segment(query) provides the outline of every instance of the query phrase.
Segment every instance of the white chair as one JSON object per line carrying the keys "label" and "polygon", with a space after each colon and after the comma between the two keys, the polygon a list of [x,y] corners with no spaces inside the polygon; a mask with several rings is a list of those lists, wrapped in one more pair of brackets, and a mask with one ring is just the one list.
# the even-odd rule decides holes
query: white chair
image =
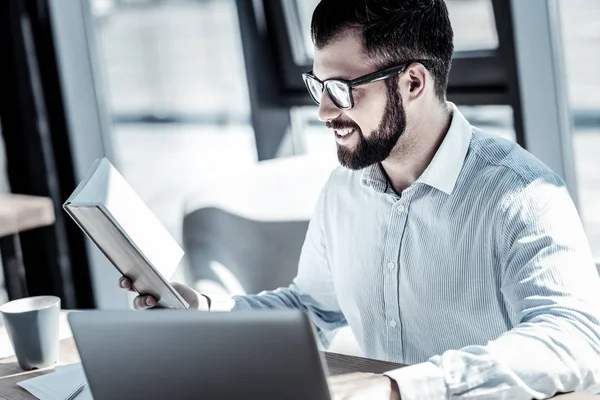
{"label": "white chair", "polygon": [[[198,188],[185,197],[183,229],[183,244],[187,259],[187,272],[198,290],[208,294],[216,292],[232,294],[256,293],[289,285],[296,274],[299,257],[309,221],[320,192],[337,162],[308,156],[297,156],[266,161],[238,174],[225,176],[211,187]],[[329,350],[360,356],[360,351],[349,329],[342,329]]]}

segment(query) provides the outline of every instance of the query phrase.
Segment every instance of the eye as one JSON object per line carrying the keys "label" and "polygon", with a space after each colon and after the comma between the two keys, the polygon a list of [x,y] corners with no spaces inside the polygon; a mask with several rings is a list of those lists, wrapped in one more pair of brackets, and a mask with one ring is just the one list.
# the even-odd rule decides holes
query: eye
{"label": "eye", "polygon": [[360,97],[364,94],[364,88],[358,87],[352,87],[351,89],[353,97],[355,98]]}

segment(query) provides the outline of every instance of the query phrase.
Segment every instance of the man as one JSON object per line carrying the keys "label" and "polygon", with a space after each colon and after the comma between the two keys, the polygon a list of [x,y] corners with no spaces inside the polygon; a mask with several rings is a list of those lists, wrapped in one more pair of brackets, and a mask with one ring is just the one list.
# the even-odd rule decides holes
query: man
{"label": "man", "polygon": [[[303,246],[297,277],[289,287],[230,299],[210,299],[181,284],[176,289],[198,309],[299,308],[309,314],[325,346],[337,329],[349,324],[365,355],[412,365],[383,375],[363,374],[338,377],[330,381],[334,398],[402,399],[489,398],[524,399],[549,397],[560,391],[600,391],[600,281],[577,213],[562,180],[540,161],[515,144],[474,129],[451,103],[447,103],[445,95],[453,48],[453,33],[443,0],[322,0],[314,11],[311,28],[315,49],[313,72],[303,75],[309,92],[319,106],[318,115],[336,137],[340,167],[333,172],[321,194]],[[156,305],[152,297],[137,297],[134,304],[140,309]],[[121,279],[121,287],[131,288],[129,280]]]}

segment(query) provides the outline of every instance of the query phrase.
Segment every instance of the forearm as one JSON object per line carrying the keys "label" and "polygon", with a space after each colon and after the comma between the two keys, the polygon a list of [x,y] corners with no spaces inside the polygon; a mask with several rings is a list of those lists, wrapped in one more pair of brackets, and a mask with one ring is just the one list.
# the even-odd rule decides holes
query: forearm
{"label": "forearm", "polygon": [[255,309],[300,309],[305,311],[306,307],[301,300],[301,296],[293,284],[289,287],[279,288],[272,291],[265,291],[255,295],[247,295],[233,296],[234,305],[232,310]]}
{"label": "forearm", "polygon": [[[397,381],[403,399],[423,398],[428,399],[457,398],[490,398],[523,400],[548,398],[557,393],[575,391],[600,392],[600,322],[595,316],[567,310],[559,310],[562,312],[541,314],[524,323],[484,346],[471,346],[458,350],[450,350],[439,356],[432,357],[428,362],[390,372],[389,376]],[[426,385],[431,392],[429,397],[423,397],[422,386]]]}
{"label": "forearm", "polygon": [[224,298],[211,297],[211,311],[232,311],[252,309],[256,310],[265,309],[297,309],[307,313],[316,329],[320,340],[323,347],[327,347],[332,339],[337,329],[347,325],[346,319],[340,310],[325,309],[322,304],[309,295],[302,292],[294,283],[288,287],[281,288],[271,291],[265,291],[255,295],[241,295]]}
{"label": "forearm", "polygon": [[310,298],[310,296],[302,296],[298,291],[294,284],[287,287],[280,288],[270,291],[264,291],[258,294],[226,296],[220,295],[205,295],[209,303],[210,311],[232,311],[248,309],[298,309],[306,311],[308,304],[304,304],[300,298],[305,297]]}

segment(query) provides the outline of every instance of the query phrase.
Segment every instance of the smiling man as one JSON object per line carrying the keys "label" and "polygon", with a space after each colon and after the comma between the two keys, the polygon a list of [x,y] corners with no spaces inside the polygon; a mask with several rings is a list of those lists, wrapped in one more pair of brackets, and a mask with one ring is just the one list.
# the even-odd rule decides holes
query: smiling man
{"label": "smiling man", "polygon": [[[314,12],[311,27],[315,50],[313,71],[303,75],[308,91],[319,106],[318,114],[336,140],[341,167],[335,170],[321,193],[303,246],[297,277],[289,287],[225,300],[201,296],[183,284],[176,287],[193,306],[202,309],[234,309],[293,308],[304,310],[311,318],[325,346],[338,329],[349,324],[366,356],[412,365],[380,375],[356,374],[330,380],[333,398],[402,399],[491,398],[524,399],[549,397],[560,391],[600,391],[600,282],[578,215],[561,178],[520,146],[473,128],[452,103],[446,102],[446,89],[453,50],[453,33],[443,0],[322,0]],[[157,304],[152,297],[137,297],[134,304],[141,309]],[[122,278],[121,287],[130,288],[130,282]]]}

